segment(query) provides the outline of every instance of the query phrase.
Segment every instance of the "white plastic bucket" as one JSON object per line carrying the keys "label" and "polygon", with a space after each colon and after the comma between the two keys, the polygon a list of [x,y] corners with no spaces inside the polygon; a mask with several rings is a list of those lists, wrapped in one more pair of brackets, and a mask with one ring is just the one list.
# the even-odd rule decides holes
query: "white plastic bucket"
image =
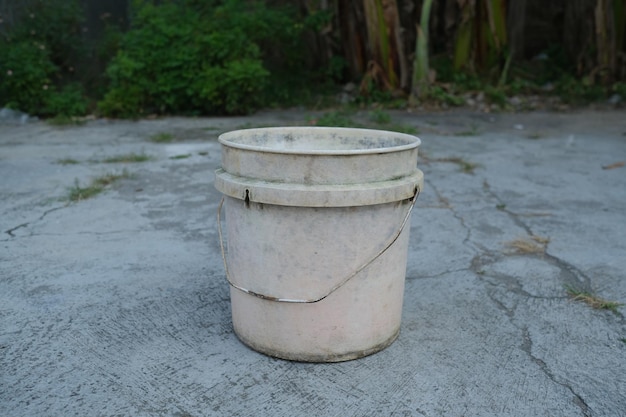
{"label": "white plastic bucket", "polygon": [[284,359],[314,362],[333,362],[354,359],[382,350],[396,339],[400,328],[411,210],[423,185],[423,174],[417,167],[419,138],[401,133],[362,129],[307,127],[285,127],[242,130],[225,133],[218,138],[222,146],[222,168],[216,171],[215,186],[224,196],[227,231],[227,248],[224,259],[227,277],[230,284],[233,327],[240,340],[257,351]]}

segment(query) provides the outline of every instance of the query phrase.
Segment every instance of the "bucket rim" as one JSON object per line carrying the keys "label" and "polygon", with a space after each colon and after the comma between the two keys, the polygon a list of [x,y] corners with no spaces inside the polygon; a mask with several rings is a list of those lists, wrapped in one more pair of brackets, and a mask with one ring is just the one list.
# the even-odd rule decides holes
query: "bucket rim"
{"label": "bucket rim", "polygon": [[[284,154],[305,155],[335,155],[342,156],[375,154],[399,152],[416,148],[421,144],[421,140],[416,136],[404,133],[375,129],[336,127],[305,126],[288,126],[284,127],[270,127],[243,129],[239,129],[226,132],[219,135],[218,140],[222,145],[238,149],[266,153]],[[354,149],[284,149],[273,147],[234,142],[232,138],[244,134],[248,135],[266,133],[294,133],[303,134],[307,132],[319,134],[326,132],[330,133],[345,134],[349,133],[354,134],[362,133],[373,134],[385,137],[394,137],[406,142],[398,145],[370,148]]]}

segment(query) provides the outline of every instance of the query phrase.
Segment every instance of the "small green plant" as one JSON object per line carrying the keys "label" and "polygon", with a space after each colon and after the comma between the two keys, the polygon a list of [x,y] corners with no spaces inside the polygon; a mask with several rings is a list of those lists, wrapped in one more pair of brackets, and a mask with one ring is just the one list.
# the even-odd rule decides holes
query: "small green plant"
{"label": "small green plant", "polygon": [[623,100],[626,100],[626,82],[617,82],[619,83],[615,83],[612,87],[612,93],[617,94],[621,96]]}
{"label": "small green plant", "polygon": [[458,165],[462,172],[469,174],[473,174],[475,169],[480,166],[478,164],[467,161],[462,158],[458,157],[449,157],[447,158],[440,158],[429,160],[435,162],[439,162],[452,163]]}
{"label": "small green plant", "polygon": [[111,173],[95,178],[86,186],[81,186],[79,181],[77,178],[73,187],[69,189],[66,199],[71,202],[75,202],[91,198],[101,193],[109,186],[119,180],[125,178],[129,178],[130,176],[125,170],[120,174],[115,174]]}
{"label": "small green plant", "polygon": [[477,125],[473,124],[472,124],[469,129],[458,132],[455,133],[456,136],[476,136],[480,133],[479,132]]}
{"label": "small green plant", "polygon": [[60,91],[54,91],[48,98],[45,105],[45,113],[48,114],[54,115],[58,118],[63,118],[70,119],[77,116],[82,116],[86,114],[87,110],[87,102],[81,85],[77,83],[73,83],[64,86]]}
{"label": "small green plant", "polygon": [[618,313],[618,308],[625,304],[613,301],[609,301],[602,298],[591,292],[586,291],[569,285],[565,287],[567,293],[569,297],[576,301],[581,301],[585,303],[591,307],[595,309],[601,309],[608,310],[616,314]]}
{"label": "small green plant", "polygon": [[459,96],[449,92],[445,89],[438,85],[430,86],[428,98],[436,102],[445,104],[451,106],[460,106],[464,104],[465,100]]}
{"label": "small green plant", "polygon": [[77,164],[81,163],[77,160],[70,158],[62,158],[64,159],[57,160],[57,163],[63,165],[67,165]]}
{"label": "small green plant", "polygon": [[376,124],[383,125],[389,124],[391,121],[391,116],[386,112],[380,109],[375,109],[369,113],[369,117],[370,121]]}
{"label": "small green plant", "polygon": [[451,162],[457,164],[464,173],[472,174],[477,167],[479,166],[478,164],[467,161],[461,158],[450,158],[448,162]]}
{"label": "small green plant", "polygon": [[594,84],[586,78],[581,81],[580,80],[568,75],[564,75],[556,82],[555,91],[560,98],[566,103],[575,105],[584,104],[602,99],[606,96],[606,91],[603,87]]}
{"label": "small green plant", "polygon": [[61,115],[58,115],[53,117],[46,120],[47,123],[53,126],[69,126],[71,125],[76,126],[81,125],[85,123],[84,119],[83,119]]}
{"label": "small green plant", "polygon": [[507,104],[507,98],[506,94],[502,89],[490,86],[485,89],[485,96],[491,103],[496,104],[499,108],[504,109]]}
{"label": "small green plant", "polygon": [[161,132],[159,133],[153,134],[150,138],[151,141],[157,143],[168,143],[173,142],[175,138],[173,134],[165,132]]}
{"label": "small green plant", "polygon": [[179,154],[181,155],[177,155],[170,157],[169,158],[169,159],[174,160],[186,159],[192,156],[190,155],[192,154]]}
{"label": "small green plant", "polygon": [[325,113],[317,119],[311,120],[311,123],[318,126],[337,127],[363,127],[363,125],[354,121],[353,118],[354,112],[349,110],[339,110]]}
{"label": "small green plant", "polygon": [[133,153],[128,153],[130,154],[119,155],[103,159],[101,162],[106,163],[139,163],[149,161],[153,158],[148,155],[143,153],[139,154]]}

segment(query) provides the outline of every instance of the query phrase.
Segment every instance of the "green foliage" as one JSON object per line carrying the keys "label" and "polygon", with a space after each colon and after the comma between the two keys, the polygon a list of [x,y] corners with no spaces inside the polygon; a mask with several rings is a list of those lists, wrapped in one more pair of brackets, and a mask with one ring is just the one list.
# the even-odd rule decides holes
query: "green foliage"
{"label": "green foliage", "polygon": [[31,114],[69,116],[86,113],[86,104],[81,94],[77,94],[77,88],[74,84],[61,89],[65,81],[73,77],[76,59],[82,54],[82,41],[80,36],[82,13],[78,0],[40,0],[33,2],[13,27],[11,27],[0,40],[0,95],[4,102],[0,102],[0,106],[6,105]]}
{"label": "green foliage", "polygon": [[5,105],[32,114],[41,114],[52,92],[52,77],[57,71],[57,67],[51,62],[48,49],[44,45],[33,41],[22,40],[9,42],[0,42],[0,96],[6,102],[1,102],[0,106]]}
{"label": "green foliage", "polygon": [[354,121],[353,118],[355,115],[355,111],[347,109],[340,110],[328,112],[324,114],[317,119],[314,124],[318,126],[335,127],[351,127],[355,128],[364,127],[363,125],[359,123]]}
{"label": "green foliage", "polygon": [[507,101],[507,96],[505,92],[502,88],[498,88],[493,86],[487,86],[485,89],[485,95],[489,102],[495,104],[501,108],[505,108]]}
{"label": "green foliage", "polygon": [[46,102],[45,113],[59,117],[59,116],[69,118],[86,114],[87,110],[87,103],[82,86],[77,83],[66,84],[60,91],[54,91],[48,98]]}
{"label": "green foliage", "polygon": [[151,136],[150,139],[152,142],[159,143],[169,143],[174,141],[175,140],[175,136],[173,134],[165,132],[160,132],[162,133],[157,133]]}
{"label": "green foliage", "polygon": [[246,114],[266,103],[265,87],[269,84],[270,73],[264,60],[262,46],[271,42],[273,47],[295,43],[299,30],[284,9],[268,9],[262,2],[244,2],[240,0],[227,0],[214,7],[199,1],[176,2],[168,1],[155,5],[148,1],[136,0],[133,26],[121,42],[121,48],[106,71],[112,86],[98,106],[103,115],[118,117],[134,117],[151,113]]}
{"label": "green foliage", "polygon": [[87,186],[81,186],[78,179],[75,180],[74,186],[69,189],[67,194],[64,200],[71,202],[77,202],[91,198],[101,193],[110,186],[120,180],[129,178],[132,176],[125,170],[120,174],[110,173],[94,178]]}
{"label": "green foliage", "polygon": [[594,85],[586,79],[580,80],[568,75],[563,75],[555,84],[555,91],[565,103],[574,104],[583,104],[599,100],[606,97],[606,89],[598,85]]}
{"label": "green foliage", "polygon": [[507,45],[506,20],[506,13],[501,0],[480,0],[473,2],[461,2],[460,7],[461,18],[459,25],[454,46],[454,66],[456,70],[467,69],[473,72],[484,72],[498,66]]}
{"label": "green foliage", "polygon": [[614,84],[612,88],[612,92],[615,94],[619,94],[622,98],[622,99],[626,100],[626,82],[619,82]]}
{"label": "green foliage", "polygon": [[369,118],[373,123],[381,125],[385,125],[390,123],[391,122],[391,118],[390,114],[380,109],[375,109],[369,113]]}
{"label": "green foliage", "polygon": [[447,91],[440,86],[435,85],[430,88],[428,98],[437,102],[452,106],[461,106],[464,102],[463,98],[456,95]]}
{"label": "green foliage", "polygon": [[81,25],[83,21],[83,13],[79,0],[37,0],[30,3],[24,14],[15,27],[11,28],[6,40],[10,42],[15,41],[28,40],[46,46],[51,60],[61,71],[72,71],[76,59],[83,51],[83,44],[81,36]]}

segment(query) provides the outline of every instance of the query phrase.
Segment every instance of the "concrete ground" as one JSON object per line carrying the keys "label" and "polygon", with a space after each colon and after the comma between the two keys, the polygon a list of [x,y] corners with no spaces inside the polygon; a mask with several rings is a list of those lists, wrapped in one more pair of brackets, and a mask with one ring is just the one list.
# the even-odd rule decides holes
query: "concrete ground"
{"label": "concrete ground", "polygon": [[[74,127],[54,127],[41,122],[6,122],[0,126],[0,416],[553,416],[626,416],[626,308],[595,309],[568,296],[566,288],[583,291],[610,301],[626,303],[626,168],[618,163],[626,160],[626,115],[623,111],[509,114],[445,113],[437,114],[393,113],[391,125],[416,128],[422,140],[420,164],[427,182],[413,213],[401,334],[394,344],[379,353],[358,360],[331,364],[296,363],[267,357],[245,347],[232,332],[228,289],[219,248],[215,216],[220,195],[212,186],[214,169],[221,163],[217,133],[242,127],[305,124],[317,115],[308,111],[263,112],[248,118],[172,118],[132,122],[96,120]],[[70,192],[84,192],[91,180],[111,174],[124,176],[91,198],[69,203]],[[134,154],[151,156],[146,162],[105,162],[109,158]],[[159,134],[170,143],[156,143],[150,139]]]}

